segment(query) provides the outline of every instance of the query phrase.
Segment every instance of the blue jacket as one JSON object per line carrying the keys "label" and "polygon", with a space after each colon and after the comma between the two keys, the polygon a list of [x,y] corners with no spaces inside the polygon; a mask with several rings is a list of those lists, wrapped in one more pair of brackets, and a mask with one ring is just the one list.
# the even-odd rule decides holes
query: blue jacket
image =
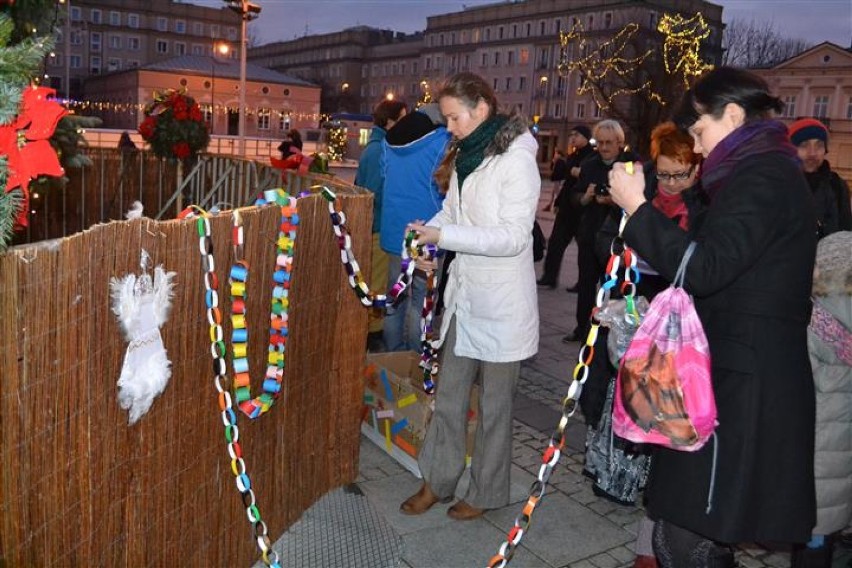
{"label": "blue jacket", "polygon": [[379,233],[381,229],[382,205],[384,181],[384,175],[381,163],[383,142],[386,136],[386,130],[378,126],[373,126],[368,142],[361,155],[354,181],[356,185],[363,187],[374,193],[372,233]]}
{"label": "blue jacket", "polygon": [[[410,222],[418,219],[425,222],[433,217],[441,208],[443,199],[433,178],[433,174],[442,160],[450,136],[445,127],[439,126],[420,137],[405,144],[391,145],[387,140],[383,141],[385,182],[383,195],[380,243],[382,249],[390,254],[401,255],[405,226]],[[403,120],[409,116],[413,117],[421,113],[410,113]],[[402,121],[391,130],[397,130]]]}

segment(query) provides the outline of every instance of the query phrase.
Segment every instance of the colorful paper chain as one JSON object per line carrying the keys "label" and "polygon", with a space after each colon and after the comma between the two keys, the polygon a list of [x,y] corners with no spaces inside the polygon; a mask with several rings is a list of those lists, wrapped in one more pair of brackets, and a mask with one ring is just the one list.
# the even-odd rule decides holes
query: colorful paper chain
{"label": "colorful paper chain", "polygon": [[578,362],[573,371],[573,380],[562,403],[562,415],[542,457],[542,463],[537,478],[531,485],[528,499],[497,553],[489,560],[488,568],[503,568],[508,565],[530,524],[532,515],[543,496],[553,469],[557,464],[566,443],[564,430],[577,407],[583,386],[589,374],[589,365],[594,357],[594,345],[597,339],[600,323],[597,315],[609,300],[611,290],[618,281],[618,269],[623,263],[624,269],[624,279],[621,288],[626,300],[628,313],[639,320],[634,303],[635,283],[639,281],[640,274],[636,268],[637,258],[627,246],[621,235],[628,216],[624,214],[621,221],[618,234],[611,245],[611,254],[604,283],[598,291],[596,305],[591,314],[591,327],[585,342],[578,355]]}
{"label": "colorful paper chain", "polygon": [[274,203],[280,206],[281,214],[278,237],[276,241],[276,267],[272,277],[274,283],[271,304],[267,369],[262,386],[263,393],[252,399],[247,345],[249,340],[246,313],[246,286],[249,273],[249,265],[243,258],[245,238],[239,209],[233,212],[232,240],[235,260],[230,272],[229,282],[232,307],[232,366],[234,374],[235,397],[239,408],[249,419],[255,419],[269,410],[280,395],[285,363],[285,355],[288,332],[289,291],[291,276],[293,252],[299,220],[295,199],[279,188],[264,191],[264,197],[257,200],[255,205],[259,206]]}
{"label": "colorful paper chain", "polygon": [[[418,258],[425,260],[431,260],[437,257],[438,247],[433,244],[419,245],[415,231],[408,231],[404,237],[401,255],[401,266],[400,273],[390,292],[383,294],[373,292],[364,280],[351,246],[351,236],[346,226],[346,215],[336,207],[337,197],[335,193],[324,185],[320,194],[328,201],[328,207],[333,230],[341,253],[341,261],[347,274],[349,283],[362,305],[369,308],[385,308],[389,297],[392,303],[396,303],[411,283]],[[437,287],[434,274],[430,274],[427,283],[427,293],[421,313],[421,360],[420,365],[424,370],[423,389],[428,394],[433,394],[435,387],[434,380],[438,372],[436,349],[432,346],[433,332],[431,324],[436,298]]]}
{"label": "colorful paper chain", "polygon": [[205,298],[213,364],[214,384],[218,394],[218,401],[228,452],[231,459],[231,469],[235,477],[236,487],[241,495],[248,519],[253,527],[253,533],[264,564],[274,568],[281,568],[277,554],[272,548],[266,524],[262,519],[246,468],[239,439],[239,430],[236,423],[237,419],[228,385],[227,371],[225,359],[226,348],[223,340],[222,317],[218,301],[218,279],[216,275],[210,224],[208,213],[195,207],[201,214],[197,221],[197,230],[199,238],[199,246],[204,272]]}

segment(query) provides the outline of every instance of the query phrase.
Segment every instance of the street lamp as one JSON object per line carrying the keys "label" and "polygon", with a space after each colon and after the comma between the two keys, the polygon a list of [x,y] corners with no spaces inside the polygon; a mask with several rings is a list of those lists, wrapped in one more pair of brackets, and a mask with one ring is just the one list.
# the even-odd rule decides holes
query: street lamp
{"label": "street lamp", "polygon": [[257,17],[261,10],[260,6],[247,0],[225,0],[226,6],[241,16],[241,36],[240,59],[240,90],[239,113],[239,127],[238,131],[239,139],[239,154],[245,158],[245,113],[246,99],[245,95],[246,87],[246,63],[247,41],[247,22]]}
{"label": "street lamp", "polygon": [[211,134],[215,133],[216,117],[216,104],[215,97],[216,57],[217,55],[227,56],[230,52],[230,46],[224,42],[214,42],[212,52],[213,54],[211,60]]}

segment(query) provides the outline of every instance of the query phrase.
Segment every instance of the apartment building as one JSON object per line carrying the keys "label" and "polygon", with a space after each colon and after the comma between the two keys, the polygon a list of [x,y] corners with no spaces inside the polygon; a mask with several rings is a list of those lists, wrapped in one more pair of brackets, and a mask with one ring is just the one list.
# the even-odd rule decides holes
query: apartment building
{"label": "apartment building", "polygon": [[[433,91],[445,77],[459,71],[472,71],[484,77],[492,84],[502,105],[538,119],[540,126],[541,161],[548,160],[553,148],[564,143],[572,125],[579,123],[591,124],[603,118],[604,114],[590,95],[576,95],[581,79],[576,71],[565,76],[557,71],[560,55],[559,32],[580,24],[591,44],[608,40],[628,23],[638,24],[640,40],[651,42],[660,18],[667,13],[690,15],[701,12],[710,30],[703,55],[711,62],[717,62],[721,56],[722,7],[703,0],[659,0],[636,2],[617,0],[509,0],[430,17],[423,33],[407,36],[388,31],[355,28],[341,32],[270,44],[249,50],[248,57],[255,63],[320,83],[330,92],[348,86],[348,106],[356,105],[360,112],[368,112],[381,98],[392,96],[413,104],[428,90]],[[335,112],[338,99],[323,95],[323,112]],[[627,98],[622,104],[642,104],[640,97]]]}
{"label": "apartment building", "polygon": [[762,75],[768,82],[773,92],[784,101],[785,107],[781,119],[788,123],[800,118],[811,117],[819,119],[829,128],[830,136],[828,159],[834,170],[852,185],[852,72],[852,51],[829,42],[824,42],[768,69],[754,69],[755,73]]}
{"label": "apartment building", "polygon": [[88,77],[121,70],[134,68],[184,55],[207,56],[212,54],[215,42],[229,43],[232,57],[239,58],[240,40],[240,17],[226,7],[210,8],[172,0],[64,0],[60,9],[56,48],[45,64],[50,86],[56,89],[60,96],[78,100],[82,97],[84,80]]}

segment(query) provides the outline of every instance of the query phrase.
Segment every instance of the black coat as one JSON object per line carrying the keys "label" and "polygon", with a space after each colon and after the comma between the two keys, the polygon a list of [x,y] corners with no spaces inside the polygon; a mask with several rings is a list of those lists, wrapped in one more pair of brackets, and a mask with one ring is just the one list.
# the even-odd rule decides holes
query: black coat
{"label": "black coat", "polygon": [[[709,342],[712,362],[712,378],[718,411],[715,447],[717,454],[711,512],[706,512],[713,468],[714,440],[695,453],[658,448],[655,452],[646,496],[649,514],[720,542],[800,542],[808,540],[816,517],[813,473],[815,400],[806,336],[816,241],[816,215],[809,189],[797,164],[779,153],[764,153],[738,164],[707,210],[694,238],[699,243],[686,272],[685,289],[694,296],[697,310]],[[690,238],[647,202],[631,216],[623,232],[627,243],[665,278],[672,280]]]}

